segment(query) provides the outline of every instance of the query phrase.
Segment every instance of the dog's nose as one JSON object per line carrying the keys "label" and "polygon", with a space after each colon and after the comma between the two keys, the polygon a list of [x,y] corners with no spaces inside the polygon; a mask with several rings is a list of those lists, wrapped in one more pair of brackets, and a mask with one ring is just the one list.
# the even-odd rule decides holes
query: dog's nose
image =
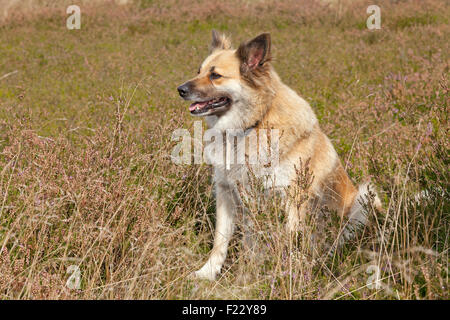
{"label": "dog's nose", "polygon": [[187,96],[189,92],[188,86],[185,84],[182,85],[177,88],[177,89],[181,97],[183,97],[183,98]]}

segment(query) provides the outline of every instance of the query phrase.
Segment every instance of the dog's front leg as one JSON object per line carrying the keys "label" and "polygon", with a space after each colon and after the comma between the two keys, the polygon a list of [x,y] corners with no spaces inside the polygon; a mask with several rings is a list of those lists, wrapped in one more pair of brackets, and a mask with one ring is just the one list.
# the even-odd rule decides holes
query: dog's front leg
{"label": "dog's front leg", "polygon": [[309,208],[308,202],[312,195],[307,194],[306,199],[302,199],[303,194],[301,190],[299,191],[297,187],[291,186],[289,190],[288,197],[286,200],[286,204],[287,222],[286,227],[287,231],[291,233],[295,233],[299,231],[303,226],[305,217]]}
{"label": "dog's front leg", "polygon": [[307,211],[307,207],[304,203],[299,207],[294,203],[295,204],[291,204],[287,205],[287,210],[286,208],[288,220],[287,218],[287,220],[286,229],[291,233],[295,233],[300,230],[301,224],[304,220]]}
{"label": "dog's front leg", "polygon": [[196,276],[203,279],[215,280],[217,274],[219,273],[226,258],[228,246],[230,240],[233,233],[234,225],[234,220],[236,216],[237,206],[235,195],[232,187],[218,184],[216,187],[216,228],[213,248],[210,254],[208,261],[204,264],[202,268],[195,272]]}

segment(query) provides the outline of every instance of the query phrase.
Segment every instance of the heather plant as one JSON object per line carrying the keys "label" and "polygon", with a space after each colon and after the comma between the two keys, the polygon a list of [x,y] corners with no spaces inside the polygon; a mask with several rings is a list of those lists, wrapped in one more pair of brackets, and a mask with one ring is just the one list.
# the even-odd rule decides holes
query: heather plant
{"label": "heather plant", "polygon": [[[449,201],[448,118],[450,5],[441,0],[376,1],[381,10],[381,29],[368,30],[366,25],[368,1],[188,1],[132,1],[123,7],[109,2],[80,3],[82,24],[79,30],[66,29],[66,1],[26,1],[9,6],[0,23],[0,299],[448,299]],[[195,73],[206,52],[212,28],[231,34],[235,44],[266,30],[273,36],[273,63],[282,79],[311,104],[325,133],[329,136],[353,181],[361,184],[363,177],[370,177],[384,204],[381,213],[368,206],[370,224],[357,232],[354,238],[339,246],[338,241],[345,224],[338,214],[325,208],[313,210],[295,237],[285,232],[284,206],[277,192],[262,193],[260,180],[252,177],[252,187],[245,199],[246,214],[241,218],[224,267],[217,282],[198,281],[190,275],[200,267],[212,244],[215,206],[210,166],[205,164],[177,165],[170,160],[175,141],[170,140],[174,130],[182,128],[193,132],[193,120],[176,91],[176,85]],[[307,190],[310,177],[306,165],[298,170],[299,193]],[[79,277],[79,286],[69,285]]]}

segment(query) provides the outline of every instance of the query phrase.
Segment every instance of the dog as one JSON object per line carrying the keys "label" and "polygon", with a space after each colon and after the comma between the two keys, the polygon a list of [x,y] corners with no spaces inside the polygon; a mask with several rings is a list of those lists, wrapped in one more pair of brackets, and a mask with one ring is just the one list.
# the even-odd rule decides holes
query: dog
{"label": "dog", "polygon": [[[213,29],[209,55],[202,63],[197,75],[177,88],[179,95],[185,100],[192,101],[189,110],[192,115],[204,117],[209,128],[224,133],[229,129],[240,130],[246,135],[265,129],[276,129],[280,131],[277,148],[277,164],[271,168],[273,180],[265,187],[286,190],[287,198],[295,201],[286,201],[287,228],[288,232],[296,232],[311,207],[311,201],[306,201],[299,206],[295,202],[298,192],[295,182],[297,166],[308,162],[313,178],[307,192],[308,198],[337,211],[344,218],[348,218],[348,224],[366,223],[367,218],[363,203],[371,193],[374,206],[380,209],[381,203],[372,186],[368,183],[355,187],[345,170],[329,138],[324,134],[310,105],[294,91],[282,82],[271,63],[271,34],[263,33],[233,49],[229,38]],[[226,258],[228,245],[232,236],[236,217],[243,204],[237,185],[248,186],[248,166],[240,164],[229,165],[213,161],[214,169],[213,177],[216,200],[216,226],[213,248],[207,261],[195,274],[198,278],[215,280]],[[265,166],[253,165],[253,170],[257,172]]]}

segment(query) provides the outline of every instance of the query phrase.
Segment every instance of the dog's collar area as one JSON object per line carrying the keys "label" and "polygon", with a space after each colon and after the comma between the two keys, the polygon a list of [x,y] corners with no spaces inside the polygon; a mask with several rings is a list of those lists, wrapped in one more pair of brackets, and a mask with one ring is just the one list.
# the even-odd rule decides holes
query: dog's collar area
{"label": "dog's collar area", "polygon": [[244,131],[247,136],[248,132],[249,134],[251,130],[256,128],[259,124],[260,122],[259,120],[257,121],[251,126],[245,129]]}

